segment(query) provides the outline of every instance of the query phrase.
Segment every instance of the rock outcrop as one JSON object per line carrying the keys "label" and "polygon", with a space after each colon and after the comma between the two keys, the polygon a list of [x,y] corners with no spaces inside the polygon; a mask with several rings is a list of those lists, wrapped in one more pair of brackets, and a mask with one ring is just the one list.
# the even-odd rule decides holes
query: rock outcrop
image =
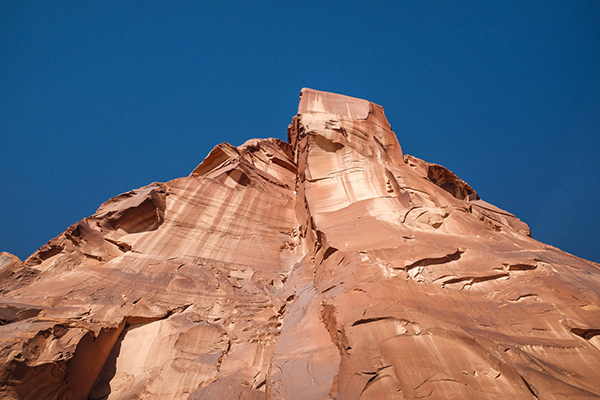
{"label": "rock outcrop", "polygon": [[118,196],[101,205],[95,214],[71,226],[23,262],[6,252],[0,255],[1,298],[0,303],[0,397],[8,399],[278,399],[533,399],[600,398],[600,266],[534,240],[527,225],[515,216],[480,199],[475,190],[446,168],[404,154],[380,106],[367,101],[303,88],[298,112],[288,130],[289,144],[277,139],[250,140],[237,148],[226,143],[216,146],[190,176],[150,185]]}

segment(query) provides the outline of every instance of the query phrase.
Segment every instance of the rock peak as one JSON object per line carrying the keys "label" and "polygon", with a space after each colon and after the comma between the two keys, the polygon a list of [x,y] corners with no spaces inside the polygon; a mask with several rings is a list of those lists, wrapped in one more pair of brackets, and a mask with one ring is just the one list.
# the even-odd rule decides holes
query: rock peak
{"label": "rock peak", "polygon": [[365,100],[344,95],[304,88],[300,94],[298,114],[293,120],[288,130],[288,140],[298,155],[306,150],[305,146],[299,146],[301,137],[308,136],[320,137],[320,143],[331,142],[335,146],[348,146],[368,157],[378,155],[389,161],[397,163],[403,163],[401,147],[395,134],[392,130],[381,106]]}
{"label": "rock peak", "polygon": [[302,88],[300,95],[298,110],[298,114],[307,113],[321,113],[334,114],[353,119],[367,119],[370,112],[370,102],[366,100],[361,99],[339,94],[306,88]]}
{"label": "rock peak", "polygon": [[370,120],[375,123],[383,126],[389,128],[390,126],[384,113],[383,107],[367,100],[340,94],[307,88],[303,88],[300,93],[298,109],[298,114],[309,113],[319,113],[336,115],[342,118],[347,118],[357,120]]}

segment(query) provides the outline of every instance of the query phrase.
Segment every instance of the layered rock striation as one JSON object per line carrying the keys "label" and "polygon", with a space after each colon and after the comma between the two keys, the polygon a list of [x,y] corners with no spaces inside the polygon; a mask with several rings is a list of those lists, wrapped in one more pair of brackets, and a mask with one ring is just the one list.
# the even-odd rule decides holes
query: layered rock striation
{"label": "layered rock striation", "polygon": [[288,143],[275,139],[251,140],[238,147],[219,144],[189,176],[123,193],[101,205],[95,214],[71,226],[23,262],[8,253],[0,254],[0,365],[0,397],[10,399],[441,399],[527,399],[600,398],[600,266],[534,240],[525,222],[479,198],[475,190],[447,169],[404,154],[381,108],[369,101],[303,88],[298,112],[288,130]]}

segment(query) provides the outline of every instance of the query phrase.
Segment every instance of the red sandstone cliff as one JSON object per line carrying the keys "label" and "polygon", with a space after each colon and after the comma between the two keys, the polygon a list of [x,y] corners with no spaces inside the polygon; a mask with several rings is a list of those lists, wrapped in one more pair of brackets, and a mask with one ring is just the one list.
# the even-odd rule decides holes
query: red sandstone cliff
{"label": "red sandstone cliff", "polygon": [[0,254],[0,366],[0,397],[10,399],[485,399],[555,399],[600,397],[600,266],[531,239],[527,225],[513,215],[483,201],[469,185],[445,168],[404,154],[380,106],[363,100],[304,88],[288,134],[289,144],[276,139],[251,140],[237,148],[227,144],[217,145],[190,176],[147,186],[118,196],[101,205],[95,214],[73,225],[23,262],[8,253]]}

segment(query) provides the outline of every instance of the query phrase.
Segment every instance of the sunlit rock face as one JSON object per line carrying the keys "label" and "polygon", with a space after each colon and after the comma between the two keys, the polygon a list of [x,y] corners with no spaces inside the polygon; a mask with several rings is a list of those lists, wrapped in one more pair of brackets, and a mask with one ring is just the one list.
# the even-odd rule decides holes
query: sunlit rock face
{"label": "sunlit rock face", "polygon": [[241,146],[218,145],[189,176],[147,186],[115,197],[101,205],[95,214],[73,225],[23,262],[8,253],[0,253],[0,346],[0,398],[14,399],[532,399],[600,398],[600,265],[576,257],[532,239],[527,225],[511,214],[481,200],[473,188],[444,167],[404,154],[380,106],[367,101],[303,88],[298,112],[288,130],[289,144],[276,139],[250,140]]}

